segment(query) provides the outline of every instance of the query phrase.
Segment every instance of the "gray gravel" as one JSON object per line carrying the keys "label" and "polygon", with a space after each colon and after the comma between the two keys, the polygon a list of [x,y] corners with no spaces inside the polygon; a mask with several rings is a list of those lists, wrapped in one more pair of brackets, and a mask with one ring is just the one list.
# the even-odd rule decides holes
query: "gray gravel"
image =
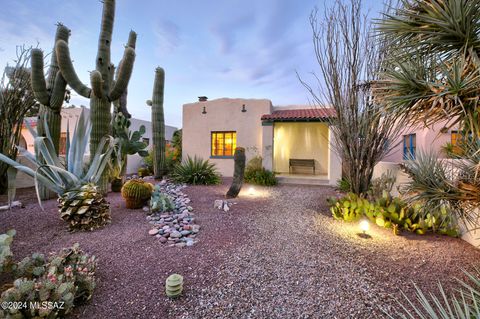
{"label": "gray gravel", "polygon": [[[169,317],[176,318],[383,318],[383,309],[392,311],[396,298],[401,298],[401,289],[409,295],[413,295],[412,280],[427,290],[435,291],[437,279],[442,280],[448,289],[453,282],[451,277],[462,275],[459,267],[470,268],[472,263],[479,260],[479,251],[460,240],[433,235],[420,237],[415,235],[393,236],[390,231],[371,226],[371,239],[363,239],[357,236],[359,226],[332,220],[324,200],[335,193],[330,187],[281,186],[264,190],[265,201],[252,201],[244,211],[233,210],[232,214],[245,214],[240,226],[248,229],[248,234],[241,245],[232,250],[221,252],[224,262],[215,269],[216,274],[209,285],[192,287],[181,302],[172,302],[169,309]],[[219,218],[226,218],[230,213],[219,213]]]}

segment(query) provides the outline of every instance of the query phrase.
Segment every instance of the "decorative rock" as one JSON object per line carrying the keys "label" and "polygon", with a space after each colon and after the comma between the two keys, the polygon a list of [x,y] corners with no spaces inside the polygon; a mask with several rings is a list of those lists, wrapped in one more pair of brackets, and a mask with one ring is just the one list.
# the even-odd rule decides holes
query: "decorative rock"
{"label": "decorative rock", "polygon": [[144,212],[149,212],[149,207],[147,206],[145,206],[142,208]]}
{"label": "decorative rock", "polygon": [[159,230],[156,228],[151,229],[148,233],[150,233],[148,234],[153,236],[157,234],[158,234]]}
{"label": "decorative rock", "polygon": [[171,237],[175,238],[179,238],[183,235],[181,233],[177,231],[173,231],[170,235]]}
{"label": "decorative rock", "polygon": [[230,209],[228,204],[229,203],[225,201],[223,204],[223,210],[224,212],[228,212]]}
{"label": "decorative rock", "polygon": [[222,209],[223,204],[223,200],[215,200],[214,203],[214,208],[216,208],[220,210]]}
{"label": "decorative rock", "polygon": [[[193,224],[195,220],[193,217],[193,208],[187,204],[191,202],[187,195],[181,191],[186,185],[176,185],[164,180],[156,185],[160,185],[160,190],[171,198],[175,206],[173,210],[168,213],[155,213],[147,217],[147,219],[150,223],[155,225],[155,229],[150,230],[152,236],[156,236],[161,243],[168,243],[168,246],[175,246],[179,247],[190,246],[197,242],[192,239],[199,232],[200,226]],[[229,204],[225,201],[220,200],[216,201],[219,206],[218,209],[222,210],[225,206],[229,210]]]}

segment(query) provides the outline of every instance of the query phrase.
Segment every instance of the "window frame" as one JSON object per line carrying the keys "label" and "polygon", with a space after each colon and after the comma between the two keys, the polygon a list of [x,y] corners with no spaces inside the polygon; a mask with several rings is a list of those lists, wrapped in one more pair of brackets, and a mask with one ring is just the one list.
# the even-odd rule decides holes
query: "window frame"
{"label": "window frame", "polygon": [[[237,131],[211,131],[210,134],[210,158],[215,159],[233,159],[234,157],[235,150],[237,143]],[[223,140],[225,140],[225,135],[228,134],[235,134],[231,136],[233,141],[231,146],[232,146],[231,154],[233,155],[215,155],[213,153],[214,148],[213,146],[213,142],[214,134],[222,134],[223,136]],[[223,154],[225,154],[226,149],[225,145],[225,141],[223,144]],[[234,135],[234,139],[233,138]]]}
{"label": "window frame", "polygon": [[65,132],[60,132],[59,142],[59,146],[58,155],[61,156],[66,156],[67,137],[67,133]]}
{"label": "window frame", "polygon": [[[416,157],[416,133],[412,133],[412,134],[403,135],[403,160],[408,160],[417,158]],[[407,138],[408,140],[408,147],[407,144]]]}

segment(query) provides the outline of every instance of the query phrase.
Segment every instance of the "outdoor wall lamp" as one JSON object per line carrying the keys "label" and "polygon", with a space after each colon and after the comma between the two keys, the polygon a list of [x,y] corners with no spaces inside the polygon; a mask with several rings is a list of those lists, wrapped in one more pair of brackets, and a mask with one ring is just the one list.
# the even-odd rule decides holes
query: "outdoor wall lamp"
{"label": "outdoor wall lamp", "polygon": [[203,108],[202,114],[207,114],[206,108],[204,105]]}
{"label": "outdoor wall lamp", "polygon": [[247,112],[247,111],[245,107],[245,103],[244,105],[243,103],[241,112]]}

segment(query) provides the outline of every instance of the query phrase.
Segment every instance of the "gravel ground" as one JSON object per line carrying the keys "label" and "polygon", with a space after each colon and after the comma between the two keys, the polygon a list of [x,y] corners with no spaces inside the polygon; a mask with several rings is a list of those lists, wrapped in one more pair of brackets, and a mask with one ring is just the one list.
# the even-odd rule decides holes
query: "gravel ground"
{"label": "gravel ground", "polygon": [[[335,193],[331,188],[316,186],[282,186],[271,188],[256,188],[255,195],[250,195],[247,187],[227,214],[212,208],[214,199],[221,199],[228,188],[228,179],[222,185],[189,187],[184,190],[191,199],[197,221],[202,227],[198,237],[199,243],[187,248],[167,247],[147,234],[150,227],[140,210],[126,210],[119,194],[109,194],[112,210],[113,224],[92,233],[68,233],[56,212],[54,199],[45,203],[46,212],[41,212],[28,191],[18,194],[26,203],[26,208],[0,213],[0,233],[12,227],[18,231],[13,247],[17,259],[38,250],[44,253],[79,242],[82,248],[98,257],[98,286],[90,303],[75,310],[73,317],[84,318],[382,318],[382,309],[390,309],[401,296],[401,290],[411,297],[414,293],[413,282],[428,291],[435,291],[438,279],[448,288],[454,285],[454,276],[462,277],[461,268],[471,269],[480,259],[480,251],[460,240],[436,235],[418,236],[413,235],[393,236],[390,231],[374,227],[369,232],[371,239],[363,239],[357,236],[359,226],[332,220],[328,212],[325,199]],[[165,297],[164,284],[166,277],[175,272],[184,275],[184,296],[172,301]],[[5,202],[5,197],[0,197],[0,204]]]}

